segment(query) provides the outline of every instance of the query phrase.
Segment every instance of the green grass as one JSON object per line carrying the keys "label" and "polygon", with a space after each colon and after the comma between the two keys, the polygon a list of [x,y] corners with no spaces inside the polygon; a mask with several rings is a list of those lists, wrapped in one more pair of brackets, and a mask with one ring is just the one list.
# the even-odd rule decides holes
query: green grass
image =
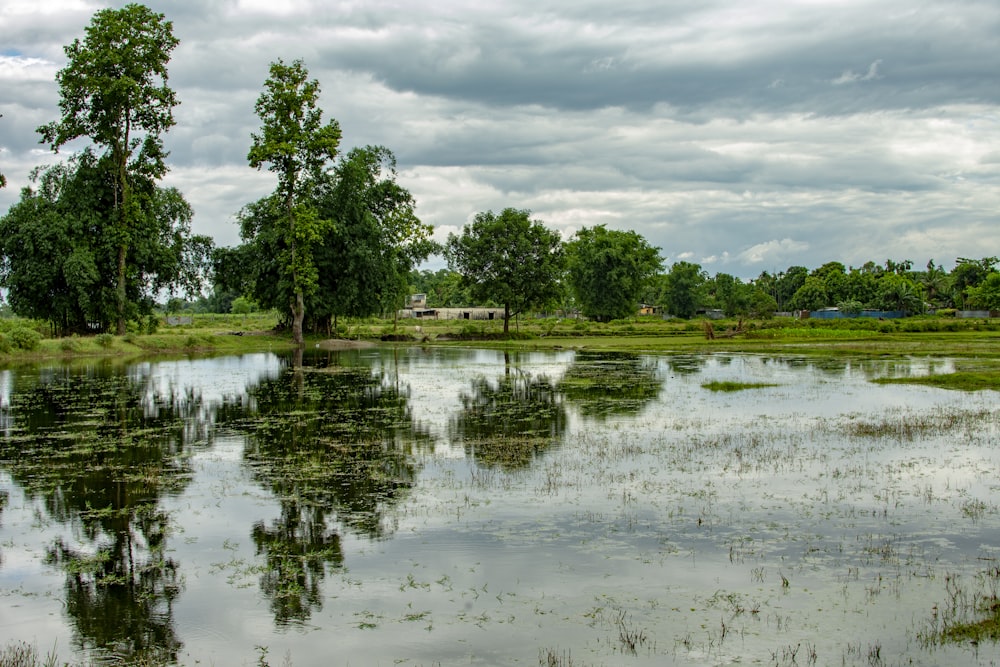
{"label": "green grass", "polygon": [[[307,336],[307,347],[329,337],[374,340],[390,334],[405,344],[469,346],[527,350],[579,349],[641,353],[734,352],[793,353],[797,355],[928,356],[974,357],[985,366],[964,377],[933,376],[929,379],[912,380],[960,389],[995,388],[1000,381],[1000,320],[963,320],[923,317],[889,321],[865,320],[793,320],[789,318],[743,322],[740,335],[725,336],[738,328],[735,320],[714,321],[715,340],[707,340],[700,320],[664,320],[650,316],[602,323],[566,318],[524,318],[510,323],[510,334],[504,335],[502,321],[429,320],[362,318],[340,319],[336,334]],[[195,314],[192,324],[174,327],[161,323],[156,333],[115,336],[108,334],[60,339],[47,336],[47,323],[17,318],[0,321],[0,335],[7,335],[8,346],[0,346],[0,362],[100,356],[122,358],[169,355],[226,354],[291,348],[290,333],[273,331],[279,319],[275,312],[246,315]],[[43,335],[33,350],[10,343],[9,333],[29,329]]]}
{"label": "green grass", "polygon": [[966,372],[960,371],[954,373],[930,375],[922,377],[908,378],[883,378],[874,381],[881,384],[918,384],[953,390],[966,391],[993,390],[1000,391],[1000,371],[995,369],[991,371],[970,371]]}
{"label": "green grass", "polygon": [[732,392],[750,389],[778,386],[777,384],[769,383],[749,383],[729,381],[713,381],[701,385],[702,387],[711,391]]}

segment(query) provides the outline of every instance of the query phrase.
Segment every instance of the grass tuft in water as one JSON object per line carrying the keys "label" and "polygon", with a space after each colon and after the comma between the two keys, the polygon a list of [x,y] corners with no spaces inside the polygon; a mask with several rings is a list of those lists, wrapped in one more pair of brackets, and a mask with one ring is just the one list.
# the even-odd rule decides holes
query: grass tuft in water
{"label": "grass tuft in water", "polygon": [[733,392],[743,390],[779,386],[772,383],[752,383],[728,381],[714,381],[700,385],[704,388],[711,391],[724,392]]}

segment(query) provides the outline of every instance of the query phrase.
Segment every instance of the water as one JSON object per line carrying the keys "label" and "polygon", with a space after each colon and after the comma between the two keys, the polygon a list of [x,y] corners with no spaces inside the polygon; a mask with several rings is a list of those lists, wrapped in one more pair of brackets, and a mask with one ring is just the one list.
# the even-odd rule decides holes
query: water
{"label": "water", "polygon": [[[868,360],[756,355],[655,356],[380,348],[309,356],[301,369],[274,354],[119,365],[24,367],[0,372],[0,643],[20,639],[72,660],[150,659],[183,664],[363,665],[660,664],[996,664],[996,646],[928,646],[926,639],[948,609],[968,619],[976,593],[995,591],[1000,525],[997,395],[870,383],[871,379],[952,371],[950,359]],[[715,380],[774,385],[736,392],[711,392],[702,385]]]}

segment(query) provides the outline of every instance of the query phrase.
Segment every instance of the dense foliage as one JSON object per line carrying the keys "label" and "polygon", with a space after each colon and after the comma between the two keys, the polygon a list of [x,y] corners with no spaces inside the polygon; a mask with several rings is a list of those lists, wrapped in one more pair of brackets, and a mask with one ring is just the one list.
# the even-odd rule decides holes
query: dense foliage
{"label": "dense foliage", "polygon": [[[125,259],[128,270],[123,284],[118,274],[121,247],[114,225],[115,184],[107,176],[110,160],[86,150],[68,162],[36,173],[36,188],[24,188],[18,201],[0,221],[0,286],[7,288],[10,307],[21,315],[50,321],[55,331],[62,334],[108,331],[118,319],[140,320],[152,313],[155,297],[164,290],[182,289],[197,291],[201,281],[202,267],[211,246],[210,238],[190,234],[191,208],[176,189],[158,187],[150,178],[134,178],[131,185],[132,212],[129,216],[133,239],[127,246]],[[125,288],[125,312],[121,311],[120,286]]]}
{"label": "dense foliage", "polygon": [[114,271],[117,303],[117,332],[123,335],[131,306],[128,298],[130,275],[135,269],[127,263],[133,244],[141,243],[140,231],[144,205],[137,198],[141,182],[161,179],[167,171],[161,135],[174,125],[173,108],[177,103],[175,93],[167,84],[167,64],[178,41],[173,35],[172,23],[143,5],[129,4],[119,10],[103,9],[95,14],[82,42],[78,39],[64,49],[69,63],[55,75],[59,86],[61,118],[37,129],[54,152],[74,139],[85,137],[105,152],[101,164],[112,184],[110,211],[106,224],[108,234],[115,238],[117,261]]}
{"label": "dense foliage", "polygon": [[336,157],[341,135],[339,125],[334,119],[323,125],[322,110],[317,107],[320,89],[317,81],[308,79],[308,71],[300,59],[288,66],[279,60],[271,64],[269,77],[254,108],[262,123],[261,132],[253,135],[253,143],[248,155],[249,164],[258,169],[265,165],[278,176],[278,184],[273,194],[250,206],[250,213],[258,224],[243,225],[243,239],[251,241],[259,236],[280,250],[276,258],[277,282],[286,286],[290,294],[286,306],[291,312],[293,341],[303,343],[303,323],[306,297],[316,293],[319,277],[315,256],[316,246],[331,228],[331,221],[321,216],[312,197],[312,190],[325,173],[327,164]]}
{"label": "dense foliage", "polygon": [[[303,306],[309,314],[304,327],[319,331],[329,331],[331,319],[340,316],[365,316],[401,308],[409,287],[409,273],[436,248],[430,240],[431,228],[415,217],[413,196],[396,182],[395,158],[387,148],[371,146],[352,150],[342,156],[333,170],[318,177],[306,200],[318,218],[326,221],[324,233],[310,244],[310,254],[315,273],[315,288],[303,295]],[[235,249],[217,249],[214,259],[217,283],[250,296],[262,306],[287,312],[287,305],[294,297],[294,286],[283,258],[289,256],[290,242],[280,223],[282,212],[280,200],[273,195],[248,205],[240,215],[241,233],[246,243]]]}
{"label": "dense foliage", "polygon": [[463,284],[469,288],[471,297],[480,301],[492,299],[504,306],[504,333],[508,333],[510,317],[554,301],[561,295],[565,259],[563,246],[557,233],[546,228],[541,222],[530,220],[530,211],[507,208],[498,214],[488,211],[477,214],[473,222],[464,227],[461,235],[449,235],[446,250],[449,266],[461,275]]}
{"label": "dense foliage", "polygon": [[643,237],[633,231],[608,230],[604,225],[591,228],[583,227],[567,245],[568,280],[582,313],[586,316],[599,321],[608,321],[632,316],[637,312],[639,301],[651,280],[663,266],[657,249],[649,245]]}

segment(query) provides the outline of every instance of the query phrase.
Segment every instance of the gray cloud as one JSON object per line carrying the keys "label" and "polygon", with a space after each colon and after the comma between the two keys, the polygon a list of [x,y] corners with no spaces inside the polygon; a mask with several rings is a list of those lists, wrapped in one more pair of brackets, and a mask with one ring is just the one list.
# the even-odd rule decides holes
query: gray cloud
{"label": "gray cloud", "polygon": [[[834,259],[851,265],[889,257],[948,263],[958,256],[999,255],[1000,241],[992,231],[1000,200],[999,105],[1000,8],[992,2],[736,2],[732,0],[692,3],[511,1],[478,5],[452,0],[419,3],[232,0],[162,0],[149,5],[168,16],[181,42],[171,63],[170,79],[181,100],[167,143],[172,169],[167,182],[180,188],[196,209],[195,227],[225,245],[238,243],[235,211],[273,188],[273,177],[246,166],[250,135],[260,124],[252,109],[272,60],[302,58],[323,89],[322,106],[344,129],[344,147],[379,142],[397,153],[401,181],[414,193],[421,217],[436,226],[441,240],[481,210],[520,206],[567,236],[582,227],[600,224],[639,231],[667,257],[703,261],[706,269],[748,277],[796,264],[815,266]],[[40,146],[34,128],[58,115],[54,74],[63,64],[63,46],[82,34],[98,4],[85,0],[38,3],[8,0],[0,9],[0,168],[11,185],[0,193],[0,212],[14,201],[32,166],[57,159]]]}

